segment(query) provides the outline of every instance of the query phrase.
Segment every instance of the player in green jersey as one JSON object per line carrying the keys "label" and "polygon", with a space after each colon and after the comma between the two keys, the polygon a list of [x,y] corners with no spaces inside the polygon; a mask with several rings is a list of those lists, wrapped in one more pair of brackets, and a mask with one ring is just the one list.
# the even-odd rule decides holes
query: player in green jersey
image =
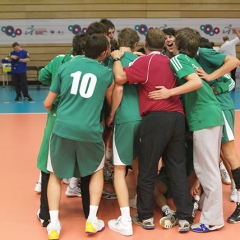
{"label": "player in green jersey", "polygon": [[[115,84],[113,94],[111,110],[108,125],[112,123],[114,118],[113,148],[114,179],[114,184],[121,213],[121,216],[117,219],[110,220],[108,223],[109,228],[126,236],[129,236],[133,234],[132,224],[129,205],[129,196],[125,178],[127,165],[132,165],[137,156],[137,143],[138,131],[141,120],[142,119],[140,115],[138,97],[138,86],[135,84],[127,84],[121,85]],[[125,53],[121,60],[123,66],[128,66],[138,57],[133,52],[139,40],[139,37],[136,31],[130,28],[123,28],[118,35],[119,50]]]}
{"label": "player in green jersey", "polygon": [[[202,37],[200,40],[200,47],[198,51],[198,60],[203,69],[199,71],[199,75],[207,81],[212,88],[215,95],[221,106],[223,116],[225,124],[224,123],[221,148],[223,157],[231,167],[232,174],[232,189],[238,189],[232,192],[235,194],[230,198],[237,203],[237,207],[231,216],[226,220],[230,223],[240,223],[240,159],[237,153],[235,147],[234,138],[234,112],[235,114],[234,104],[229,94],[230,90],[234,89],[234,81],[227,73],[239,65],[239,60],[236,58],[214,50],[211,47],[210,41]],[[221,76],[220,74],[226,74]]]}
{"label": "player in green jersey", "polygon": [[[49,141],[52,131],[56,117],[56,111],[59,100],[59,98],[54,101],[53,106],[51,110],[47,112],[47,119],[46,126],[44,130],[44,134],[37,160],[37,167],[41,172],[41,190],[40,205],[40,209],[37,214],[37,216],[40,221],[42,226],[45,227],[49,224],[49,218],[50,220],[49,212],[47,194],[47,187],[49,179],[49,172],[47,169],[47,165],[49,146]],[[75,35],[72,42],[73,51],[72,54],[68,54],[64,55],[62,54],[57,56],[44,67],[40,72],[39,76],[39,80],[44,84],[51,86],[54,80],[56,74],[60,66],[74,58],[74,56],[78,55],[82,55],[85,47],[85,34]]]}
{"label": "player in green jersey", "polygon": [[48,168],[51,172],[48,187],[48,197],[51,221],[47,228],[49,239],[59,239],[61,229],[61,225],[58,217],[61,188],[61,178],[65,177],[67,178],[72,176],[76,164],[78,167],[81,177],[87,176],[92,174],[90,182],[90,210],[86,225],[85,232],[91,234],[104,230],[104,222],[100,220],[96,216],[103,188],[103,173],[102,169],[104,164],[104,146],[102,138],[102,126],[99,121],[101,110],[105,96],[110,100],[113,86],[113,78],[112,71],[100,63],[107,57],[110,47],[109,40],[101,34],[93,34],[87,38],[85,50],[85,58],[75,60],[65,64],[60,67],[52,85],[49,93],[43,104],[47,110],[51,109],[54,101],[59,94],[60,100],[57,110],[57,114],[50,143],[50,159]]}

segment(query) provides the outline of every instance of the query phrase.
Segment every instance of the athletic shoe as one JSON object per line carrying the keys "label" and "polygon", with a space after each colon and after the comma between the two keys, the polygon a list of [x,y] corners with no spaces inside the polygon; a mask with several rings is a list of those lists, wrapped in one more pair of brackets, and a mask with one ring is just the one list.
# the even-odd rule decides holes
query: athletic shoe
{"label": "athletic shoe", "polygon": [[240,203],[237,203],[236,209],[235,210],[229,218],[228,216],[227,222],[230,223],[240,223]]}
{"label": "athletic shoe", "polygon": [[160,225],[163,227],[168,229],[173,227],[177,225],[178,221],[178,219],[177,219],[175,211],[171,210],[172,209],[168,210],[168,208],[164,213],[163,211],[163,216],[159,221]]}
{"label": "athletic shoe", "polygon": [[138,216],[138,213],[135,213],[132,218],[132,221],[137,225],[138,225],[147,230],[151,230],[155,228],[154,221],[153,217],[142,221],[141,222]]}
{"label": "athletic shoe", "polygon": [[93,234],[104,230],[105,226],[104,227],[104,222],[101,220],[97,219],[94,221],[87,221],[85,227],[85,232],[89,234]]}
{"label": "athletic shoe", "polygon": [[231,180],[229,175],[224,165],[225,164],[220,164],[220,171],[222,182],[223,183],[227,185],[230,185],[231,184]]}
{"label": "athletic shoe", "polygon": [[62,181],[63,183],[69,185],[67,184],[71,184],[70,183],[71,178],[63,178]]}
{"label": "athletic shoe", "polygon": [[49,223],[49,220],[45,220],[41,219],[39,215],[40,215],[40,208],[37,212],[37,217],[40,222],[42,226],[43,227],[47,227]]}
{"label": "athletic shoe", "polygon": [[29,96],[25,96],[24,99],[26,101],[32,101],[32,98]]}
{"label": "athletic shoe", "polygon": [[210,225],[198,223],[197,224],[193,224],[191,227],[191,230],[198,233],[205,233],[218,230],[224,227],[224,223],[223,225]]}
{"label": "athletic shoe", "polygon": [[16,95],[15,101],[21,101],[23,99],[21,97],[17,96]]}
{"label": "athletic shoe", "polygon": [[180,220],[178,221],[179,229],[178,227],[178,232],[182,233],[186,233],[186,232],[190,231],[190,227],[191,227],[190,223],[186,220]]}
{"label": "athletic shoe", "polygon": [[38,193],[41,193],[41,183],[39,182],[37,182],[35,186],[34,191]]}
{"label": "athletic shoe", "polygon": [[237,189],[233,189],[231,190],[230,201],[235,202],[237,203],[238,201],[238,193]]}
{"label": "athletic shoe", "polygon": [[117,199],[116,193],[114,193],[110,192],[105,189],[103,189],[102,196],[102,198],[112,200],[113,199]]}
{"label": "athletic shoe", "polygon": [[133,198],[129,199],[129,207],[132,208],[137,209],[136,202],[137,195]]}
{"label": "athletic shoe", "polygon": [[49,240],[58,240],[60,238],[60,234],[61,228],[60,222],[59,221],[59,225],[56,227],[51,226],[51,222],[47,227],[48,237]]}
{"label": "athletic shoe", "polygon": [[123,221],[121,216],[119,217],[117,218],[119,219],[114,219],[109,221],[108,224],[108,226],[111,230],[121,233],[122,235],[129,236],[133,235],[132,221],[131,220],[127,221]]}
{"label": "athletic shoe", "polygon": [[198,208],[198,201],[194,199],[193,200],[193,206],[192,217],[195,218]]}
{"label": "athletic shoe", "polygon": [[65,195],[69,197],[81,197],[81,187],[80,189],[77,185],[75,188],[71,188],[69,185],[66,190]]}

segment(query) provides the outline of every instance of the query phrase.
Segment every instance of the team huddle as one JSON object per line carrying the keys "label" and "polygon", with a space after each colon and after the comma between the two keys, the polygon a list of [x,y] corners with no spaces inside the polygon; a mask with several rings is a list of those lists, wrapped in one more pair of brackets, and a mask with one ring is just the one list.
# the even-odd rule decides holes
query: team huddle
{"label": "team huddle", "polygon": [[[222,185],[219,168],[220,156],[231,168],[230,174],[235,190],[236,209],[226,222],[233,223],[240,223],[240,160],[234,146],[234,107],[229,93],[234,87],[234,82],[228,73],[239,65],[239,59],[214,50],[208,39],[202,38],[196,30],[186,27],[176,31],[171,28],[162,30],[155,28],[147,31],[143,52],[135,51],[140,38],[136,31],[130,28],[124,28],[118,34],[117,47],[110,49],[115,44],[113,39],[114,25],[98,22],[89,25],[86,34],[74,35],[71,53],[57,56],[40,72],[39,80],[50,86],[50,90],[44,102],[44,106],[48,111],[48,119],[36,166],[41,170],[41,203],[38,217],[43,226],[47,227],[48,239],[59,239],[61,228],[59,217],[59,209],[61,190],[61,180],[65,178],[81,179],[80,195],[86,220],[85,233],[92,234],[104,230],[106,224],[96,216],[104,188],[105,148],[111,142],[113,157],[113,185],[122,215],[108,222],[108,228],[125,236],[133,235],[132,222],[146,229],[154,229],[154,200],[164,213],[159,224],[166,229],[177,226],[180,233],[191,231],[200,233],[214,231],[224,227],[222,196]],[[132,168],[136,181],[135,214],[131,216],[126,174],[128,168]],[[177,210],[173,211],[168,205],[166,199],[171,196]],[[193,223],[198,208],[201,212],[199,223]],[[106,36],[109,31],[110,38]]]}

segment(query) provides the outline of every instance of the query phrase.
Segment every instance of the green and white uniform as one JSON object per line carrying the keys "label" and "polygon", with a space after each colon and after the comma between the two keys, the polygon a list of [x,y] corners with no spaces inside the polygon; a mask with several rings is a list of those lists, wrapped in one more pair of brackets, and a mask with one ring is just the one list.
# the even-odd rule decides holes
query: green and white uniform
{"label": "green and white uniform", "polygon": [[[118,108],[115,115],[114,124],[113,147],[113,161],[114,165],[132,165],[132,161],[138,156],[137,150],[138,148],[137,144],[138,140],[138,132],[140,123],[142,119],[140,115],[138,97],[138,88],[137,84],[131,84],[125,83],[123,86],[123,94],[121,103]],[[130,52],[125,52],[123,57],[121,58],[121,62],[123,66],[129,66],[137,57],[136,55]]]}
{"label": "green and white uniform", "polygon": [[[202,87],[191,92],[183,94],[183,103],[185,108],[186,116],[190,131],[193,131],[193,152],[194,168],[197,176],[203,188],[205,198],[200,218],[200,224],[216,225],[220,225],[224,224],[222,201],[222,185],[219,170],[219,162],[220,150],[222,135],[222,126],[224,123],[220,105],[213,92],[212,88],[202,79]],[[182,85],[186,82],[185,77],[190,74],[195,73],[195,69],[201,67],[197,61],[193,58],[191,58],[184,54],[178,54],[170,60],[171,67],[177,76],[177,81],[178,85]]]}
{"label": "green and white uniform", "polygon": [[[49,111],[47,113],[47,121],[46,126],[44,130],[44,134],[37,160],[37,168],[46,173],[50,173],[47,169],[48,154],[49,148],[49,142],[56,116],[56,109],[59,101],[58,97],[54,102],[53,108]],[[58,55],[42,69],[41,70],[39,75],[39,79],[43,84],[51,86],[53,80],[60,66],[65,63],[73,59],[73,56],[69,54],[65,55]]]}
{"label": "green and white uniform", "polygon": [[[194,131],[199,130],[210,127],[223,125],[224,124],[221,111],[220,105],[213,93],[212,88],[202,79],[202,87],[194,91],[184,94],[183,95],[183,103],[185,110],[186,117],[190,131]],[[177,82],[179,86],[187,82],[184,77],[188,75],[196,72],[195,69],[198,68],[202,68],[199,64],[195,59],[191,58],[184,54],[179,54],[170,60],[171,67],[174,71],[177,76]]]}
{"label": "green and white uniform", "polygon": [[[219,93],[215,95],[221,106],[223,117],[225,123],[223,127],[223,131],[222,144],[229,141],[234,140],[234,118],[235,110],[233,101],[228,92],[235,88],[235,83],[233,79],[232,79],[228,73],[217,79],[208,83],[209,85],[214,87]],[[223,62],[227,55],[222,53],[217,52],[213,49],[205,48],[200,48],[198,52],[198,62],[203,68],[206,73],[210,74],[222,66]]]}
{"label": "green and white uniform", "polygon": [[[101,111],[107,88],[111,86],[113,78],[112,70],[107,68],[95,60],[88,58],[82,58],[80,59],[74,59],[60,67],[50,88],[52,92],[59,94],[60,99],[57,111],[57,115],[53,130],[53,134],[61,138],[72,140],[72,143],[76,142],[75,151],[79,142],[88,143],[92,146],[87,157],[85,154],[75,156],[71,151],[69,154],[69,160],[62,157],[63,153],[71,150],[63,145],[54,145],[56,137],[50,140],[50,154],[52,167],[55,174],[58,178],[67,177],[71,177],[73,173],[75,164],[77,162],[81,176],[82,177],[89,175],[96,171],[101,164],[104,154],[104,147],[102,137],[103,128],[99,121]],[[83,158],[86,162],[84,167],[79,165]],[[99,144],[101,145],[103,152],[99,151]],[[54,150],[58,147],[59,151]],[[92,159],[88,156],[93,156],[93,159]],[[95,156],[91,153],[96,153]]]}

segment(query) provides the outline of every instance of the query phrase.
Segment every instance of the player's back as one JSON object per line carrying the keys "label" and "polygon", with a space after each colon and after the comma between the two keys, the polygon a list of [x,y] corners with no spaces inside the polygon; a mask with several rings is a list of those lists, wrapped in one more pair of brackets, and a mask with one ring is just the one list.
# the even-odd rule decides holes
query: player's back
{"label": "player's back", "polygon": [[83,58],[81,59],[76,59],[61,66],[57,74],[56,79],[58,82],[51,87],[51,91],[59,93],[60,99],[57,111],[57,117],[54,128],[54,133],[63,137],[69,138],[81,141],[97,142],[101,138],[102,128],[99,121],[106,90],[112,83],[112,71],[101,64],[101,63],[89,58]]}

